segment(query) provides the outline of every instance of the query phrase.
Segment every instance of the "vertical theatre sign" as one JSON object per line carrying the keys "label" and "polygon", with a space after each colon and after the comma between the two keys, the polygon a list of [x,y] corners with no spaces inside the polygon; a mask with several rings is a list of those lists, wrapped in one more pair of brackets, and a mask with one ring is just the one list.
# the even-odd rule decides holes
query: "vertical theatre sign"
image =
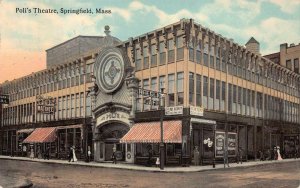
{"label": "vertical theatre sign", "polygon": [[237,147],[236,142],[236,133],[228,133],[228,156],[231,157],[235,157],[236,155],[236,147],[237,149],[236,145]]}
{"label": "vertical theatre sign", "polygon": [[216,132],[215,135],[215,155],[216,159],[218,157],[220,157],[218,158],[223,157],[224,152],[225,148],[224,149],[225,145],[225,132]]}

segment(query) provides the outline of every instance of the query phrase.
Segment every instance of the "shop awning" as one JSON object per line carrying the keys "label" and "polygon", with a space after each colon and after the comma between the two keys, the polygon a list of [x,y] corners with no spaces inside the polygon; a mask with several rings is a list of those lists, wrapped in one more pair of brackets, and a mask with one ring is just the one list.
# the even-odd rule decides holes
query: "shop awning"
{"label": "shop awning", "polygon": [[23,142],[24,143],[45,143],[54,142],[56,138],[56,128],[54,127],[49,127],[45,128],[38,128],[33,131]]}
{"label": "shop awning", "polygon": [[[160,122],[144,122],[142,123],[136,123],[124,136],[120,141],[122,143],[160,143],[161,139],[161,131]],[[180,121],[164,121],[163,124],[163,139],[164,143],[182,143],[182,122]]]}

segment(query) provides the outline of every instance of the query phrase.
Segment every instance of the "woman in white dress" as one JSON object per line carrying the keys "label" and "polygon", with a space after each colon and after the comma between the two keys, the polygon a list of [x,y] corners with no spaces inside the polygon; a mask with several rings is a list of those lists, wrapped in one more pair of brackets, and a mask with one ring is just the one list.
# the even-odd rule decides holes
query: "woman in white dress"
{"label": "woman in white dress", "polygon": [[77,158],[75,152],[75,148],[76,147],[72,146],[73,158],[73,162],[76,162],[77,160]]}
{"label": "woman in white dress", "polygon": [[77,160],[77,158],[75,152],[75,147],[73,145],[72,149],[73,155],[73,162],[76,162]]}
{"label": "woman in white dress", "polygon": [[278,155],[277,160],[283,160],[280,153],[280,148],[281,147],[277,146],[277,157]]}

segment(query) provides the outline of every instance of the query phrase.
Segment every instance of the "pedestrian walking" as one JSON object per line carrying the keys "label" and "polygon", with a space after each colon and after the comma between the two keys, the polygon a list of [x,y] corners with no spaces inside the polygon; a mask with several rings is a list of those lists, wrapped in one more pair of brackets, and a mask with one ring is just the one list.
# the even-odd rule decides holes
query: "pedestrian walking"
{"label": "pedestrian walking", "polygon": [[73,159],[73,151],[71,146],[69,149],[68,161],[71,162]]}
{"label": "pedestrian walking", "polygon": [[224,169],[227,163],[227,167],[231,167],[229,165],[228,150],[226,149],[224,153]]}
{"label": "pedestrian walking", "polygon": [[243,153],[242,148],[239,147],[238,150],[237,160],[237,164],[241,163],[242,165],[242,159]]}
{"label": "pedestrian walking", "polygon": [[283,160],[280,153],[280,148],[281,147],[277,146],[277,160]]}

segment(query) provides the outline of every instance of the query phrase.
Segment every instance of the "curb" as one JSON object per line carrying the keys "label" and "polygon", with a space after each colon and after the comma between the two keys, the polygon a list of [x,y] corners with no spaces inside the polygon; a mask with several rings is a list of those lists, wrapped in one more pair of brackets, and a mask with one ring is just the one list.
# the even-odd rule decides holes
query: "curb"
{"label": "curb", "polygon": [[[229,170],[237,168],[249,168],[257,166],[262,166],[275,165],[283,163],[296,162],[300,161],[300,159],[291,159],[279,161],[264,161],[260,163],[259,162],[252,164],[250,164],[247,162],[244,163],[245,165],[234,166],[223,168],[223,164],[217,164],[215,169],[209,166],[199,166],[199,169],[188,169],[191,167],[177,167],[177,169],[173,169],[169,167],[169,168],[162,170],[156,168],[154,169],[149,169],[147,168],[152,168],[154,167],[150,167],[134,166],[133,168],[129,166],[128,167],[124,166],[105,166],[100,164],[102,163],[67,163],[62,161],[42,160],[34,160],[23,158],[19,158],[1,157],[0,155],[0,161],[1,159],[6,160],[15,160],[22,161],[35,162],[52,164],[69,165],[80,166],[96,168],[105,168],[122,170],[141,171],[147,172],[164,173],[183,173],[200,172],[216,170]],[[178,169],[178,168],[182,168],[183,169]],[[234,164],[236,163],[232,163],[230,164]]]}

